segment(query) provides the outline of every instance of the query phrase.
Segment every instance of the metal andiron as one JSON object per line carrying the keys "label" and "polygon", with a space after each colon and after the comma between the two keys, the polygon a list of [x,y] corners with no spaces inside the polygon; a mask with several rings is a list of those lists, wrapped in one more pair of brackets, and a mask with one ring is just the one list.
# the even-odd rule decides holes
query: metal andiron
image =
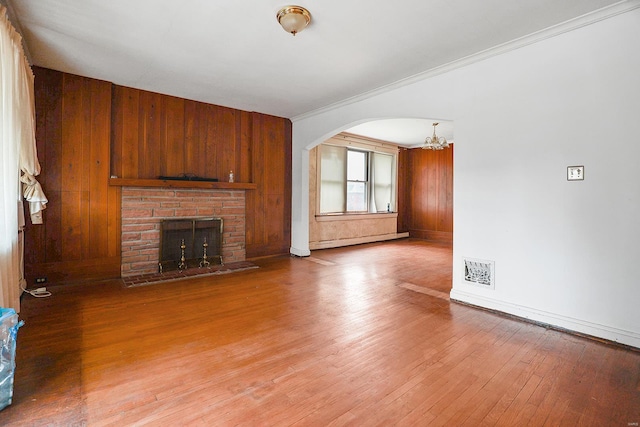
{"label": "metal andiron", "polygon": [[207,247],[209,246],[205,236],[204,241],[202,247],[203,245],[203,257],[199,265],[201,268],[204,267],[209,267],[210,265],[210,263],[207,258]]}
{"label": "metal andiron", "polygon": [[186,246],[184,242],[184,238],[183,240],[182,238],[180,247],[181,251],[180,263],[178,265],[178,270],[182,270],[187,268],[186,262],[185,253]]}

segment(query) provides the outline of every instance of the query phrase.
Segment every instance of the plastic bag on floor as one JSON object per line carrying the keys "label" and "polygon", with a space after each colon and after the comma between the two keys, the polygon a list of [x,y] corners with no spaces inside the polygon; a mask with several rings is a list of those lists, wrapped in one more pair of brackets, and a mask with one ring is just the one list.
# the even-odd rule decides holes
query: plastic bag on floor
{"label": "plastic bag on floor", "polygon": [[12,403],[16,345],[17,331],[25,323],[19,320],[15,310],[8,308],[0,308],[0,342],[1,346],[0,351],[0,410],[4,408]]}

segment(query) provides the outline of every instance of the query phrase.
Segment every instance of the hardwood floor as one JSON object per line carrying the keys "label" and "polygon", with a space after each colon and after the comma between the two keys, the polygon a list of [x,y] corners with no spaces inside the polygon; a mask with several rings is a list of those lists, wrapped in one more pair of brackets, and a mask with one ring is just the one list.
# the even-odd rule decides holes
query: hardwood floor
{"label": "hardwood floor", "polygon": [[289,426],[490,425],[561,425],[628,426],[640,422],[640,353],[449,302],[451,248],[408,239],[395,242],[313,252],[310,258],[282,257],[258,260],[259,269],[231,274],[125,289],[119,281],[52,287],[54,296],[45,300],[25,296],[21,316],[27,324],[19,331],[13,404],[0,412],[0,425],[56,426],[205,425]]}

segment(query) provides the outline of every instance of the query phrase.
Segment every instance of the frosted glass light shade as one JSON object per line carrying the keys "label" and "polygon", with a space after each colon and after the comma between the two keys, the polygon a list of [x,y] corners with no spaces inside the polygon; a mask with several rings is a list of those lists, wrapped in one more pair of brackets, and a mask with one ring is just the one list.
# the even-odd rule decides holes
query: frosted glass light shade
{"label": "frosted glass light shade", "polygon": [[284,30],[294,35],[303,30],[309,23],[311,19],[311,15],[305,8],[298,6],[286,6],[277,13],[277,19]]}

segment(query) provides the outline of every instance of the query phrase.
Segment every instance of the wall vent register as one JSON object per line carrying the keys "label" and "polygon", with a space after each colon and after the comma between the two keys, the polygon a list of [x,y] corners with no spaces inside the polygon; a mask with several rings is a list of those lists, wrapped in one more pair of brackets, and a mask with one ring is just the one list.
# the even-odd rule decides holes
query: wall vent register
{"label": "wall vent register", "polygon": [[464,280],[468,283],[492,289],[494,289],[495,285],[494,279],[495,275],[494,273],[495,265],[494,261],[481,260],[466,258],[464,258]]}

